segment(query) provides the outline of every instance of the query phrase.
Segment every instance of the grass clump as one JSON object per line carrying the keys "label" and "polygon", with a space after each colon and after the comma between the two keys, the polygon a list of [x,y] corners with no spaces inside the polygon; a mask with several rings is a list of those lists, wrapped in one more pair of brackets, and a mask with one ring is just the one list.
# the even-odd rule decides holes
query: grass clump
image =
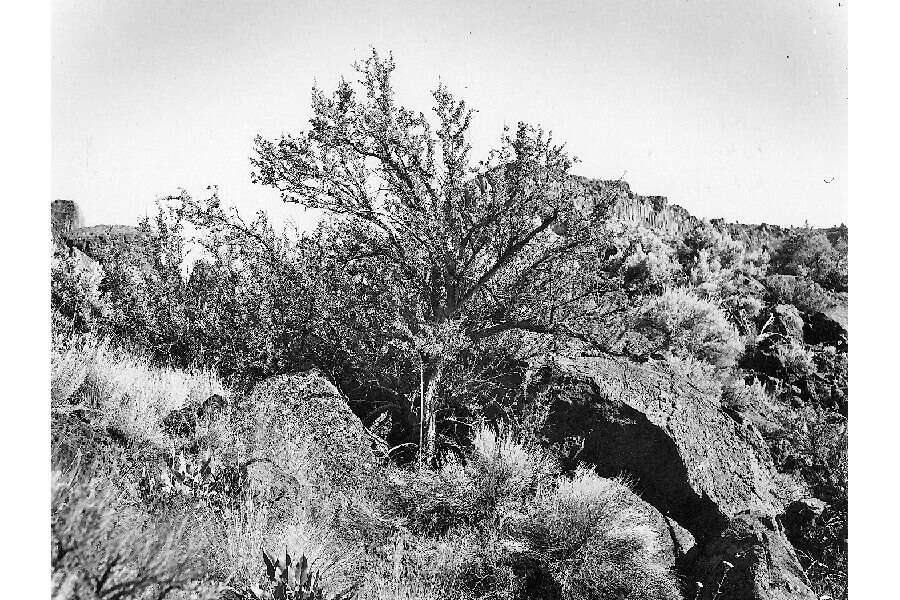
{"label": "grass clump", "polygon": [[658,531],[654,530],[641,500],[622,480],[604,479],[582,467],[570,477],[560,475],[557,464],[536,446],[484,427],[475,430],[471,446],[463,462],[453,462],[436,472],[410,472],[397,490],[402,506],[398,512],[412,516],[405,523],[414,534],[404,559],[404,585],[419,589],[440,589],[442,597],[576,600],[592,598],[680,599],[676,579],[662,557]]}
{"label": "grass clump", "polygon": [[97,427],[103,427],[124,436],[131,443],[152,445],[162,449],[170,448],[173,441],[162,423],[167,415],[186,407],[195,407],[214,394],[225,394],[225,387],[212,372],[200,369],[190,371],[154,366],[145,358],[115,347],[107,341],[89,335],[55,341],[51,351],[51,396],[53,411],[58,414],[81,412]]}
{"label": "grass clump", "polygon": [[531,512],[523,532],[530,551],[559,584],[561,597],[567,600],[594,599],[680,599],[674,575],[656,559],[659,551],[658,538],[637,506],[638,498],[622,480],[601,478],[591,471],[580,467],[571,479],[562,480],[554,491],[540,500]]}
{"label": "grass clump", "polygon": [[396,469],[387,480],[393,489],[394,509],[397,516],[402,517],[413,531],[425,534],[442,534],[459,527],[475,525],[484,521],[501,521],[522,513],[526,505],[544,487],[550,484],[558,470],[556,463],[535,445],[522,442],[511,435],[482,426],[474,430],[471,447],[462,461],[451,460],[438,470],[419,469],[412,471]]}

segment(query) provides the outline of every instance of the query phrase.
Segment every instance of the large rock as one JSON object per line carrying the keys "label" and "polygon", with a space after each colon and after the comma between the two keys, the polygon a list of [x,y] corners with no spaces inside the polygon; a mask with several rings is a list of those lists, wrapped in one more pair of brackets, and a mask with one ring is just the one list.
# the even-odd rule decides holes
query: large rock
{"label": "large rock", "polygon": [[[718,600],[753,598],[815,598],[803,576],[795,553],[776,520],[785,505],[765,443],[751,424],[736,421],[719,408],[719,399],[662,365],[641,365],[624,359],[596,358],[557,362],[554,367],[546,367],[532,378],[528,398],[540,397],[550,406],[542,435],[567,459],[592,464],[602,476],[628,475],[634,480],[636,491],[655,508],[691,532],[697,545],[678,562],[684,579],[704,584],[699,598],[712,598],[722,573],[708,566],[709,560],[726,560],[734,565],[731,579],[752,582],[753,594],[742,596],[738,586],[723,588]],[[754,557],[772,557],[764,572]],[[692,597],[697,592],[688,585]]]}
{"label": "large rock", "polygon": [[317,369],[303,373],[278,376],[263,381],[253,390],[250,402],[253,412],[253,427],[251,457],[256,463],[250,473],[252,478],[279,488],[302,490],[311,486],[324,493],[336,490],[349,494],[370,485],[375,463],[370,441],[361,423],[334,386]]}
{"label": "large rock", "polygon": [[842,351],[846,352],[848,344],[848,333],[845,325],[831,315],[819,312],[807,315],[803,329],[803,336],[805,342],[812,345],[821,344],[825,344],[834,346]]}
{"label": "large rock", "polygon": [[[809,588],[808,581],[792,546],[786,540],[785,533],[778,520],[768,514],[745,512],[734,516],[724,531],[694,547],[683,561],[688,564],[695,583],[686,586],[696,600],[757,599],[771,599],[788,600],[809,598],[814,599],[815,595]],[[703,587],[698,589],[696,585],[698,581],[703,583]]]}
{"label": "large rock", "polygon": [[54,243],[58,242],[64,234],[75,228],[79,227],[81,223],[81,216],[77,205],[73,200],[61,199],[56,199],[51,202],[51,233]]}
{"label": "large rock", "polygon": [[654,507],[639,497],[634,498],[638,504],[635,509],[643,515],[644,519],[655,533],[659,546],[657,557],[661,564],[674,565],[683,560],[695,545],[694,536],[670,517],[665,516]]}
{"label": "large rock", "polygon": [[781,520],[789,537],[800,537],[822,514],[828,506],[825,501],[815,498],[804,498],[793,502],[788,505],[781,516]]}

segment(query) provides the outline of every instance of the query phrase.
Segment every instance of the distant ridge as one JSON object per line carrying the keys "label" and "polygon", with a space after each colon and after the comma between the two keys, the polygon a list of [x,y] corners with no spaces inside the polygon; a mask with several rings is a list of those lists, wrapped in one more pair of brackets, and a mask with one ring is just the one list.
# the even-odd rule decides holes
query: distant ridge
{"label": "distant ridge", "polygon": [[[576,176],[577,180],[585,187],[588,194],[611,199],[611,216],[623,222],[645,227],[676,236],[682,235],[704,222],[679,205],[670,204],[665,196],[642,196],[634,193],[627,182],[623,180],[602,180]],[[720,230],[729,234],[733,239],[742,241],[750,248],[770,247],[796,228],[764,223],[758,224],[749,224],[728,222],[721,218],[712,218],[707,221]],[[820,228],[811,228],[825,234],[833,244],[840,239],[847,240],[848,230],[844,223],[836,226]]]}
{"label": "distant ridge", "polygon": [[[669,203],[665,196],[644,196],[633,193],[627,181],[593,179],[582,176],[572,176],[581,185],[586,195],[603,199],[610,204],[610,216],[623,222],[653,229],[666,234],[677,236],[683,235],[704,222],[681,206]],[[77,203],[72,200],[58,199],[51,202],[51,222],[54,241],[77,246],[86,251],[92,246],[105,245],[116,240],[133,241],[141,236],[136,227],[125,225],[96,225],[84,228]],[[793,228],[762,223],[755,225],[727,222],[723,219],[712,218],[708,221],[721,230],[753,247],[768,246],[787,235]],[[836,227],[816,228],[826,233],[833,242],[838,238],[847,238],[847,226],[842,224]]]}

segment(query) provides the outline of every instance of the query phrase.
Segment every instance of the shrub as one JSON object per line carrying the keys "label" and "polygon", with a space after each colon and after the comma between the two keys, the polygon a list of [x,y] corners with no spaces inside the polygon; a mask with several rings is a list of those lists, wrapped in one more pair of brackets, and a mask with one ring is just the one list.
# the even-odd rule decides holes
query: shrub
{"label": "shrub", "polygon": [[555,461],[534,444],[524,443],[510,434],[481,426],[473,434],[472,446],[465,454],[463,462],[452,460],[436,471],[421,469],[414,471],[396,469],[388,478],[396,511],[404,516],[413,531],[435,535],[445,533],[454,528],[479,524],[488,520],[494,526],[500,526],[505,520],[519,516],[528,504],[544,487],[551,485],[558,470]]}
{"label": "shrub", "polygon": [[722,403],[723,407],[741,412],[754,409],[758,410],[766,405],[768,398],[763,385],[757,380],[748,385],[742,377],[731,376],[726,379],[722,385]]}
{"label": "shrub", "polygon": [[802,342],[793,339],[789,339],[781,343],[777,343],[774,348],[776,356],[783,368],[786,377],[788,381],[796,381],[801,379],[815,371],[813,360],[813,355],[810,351],[806,349]]}
{"label": "shrub", "polygon": [[75,330],[83,332],[91,329],[102,316],[103,310],[99,285],[102,277],[102,269],[97,265],[90,264],[89,260],[79,259],[77,254],[53,258],[51,264],[51,310],[58,313],[68,320]]}
{"label": "shrub", "polygon": [[734,327],[730,325],[722,311],[712,302],[701,299],[689,291],[681,289],[666,292],[660,296],[651,298],[639,312],[636,322],[636,328],[648,336],[658,349],[679,356],[693,356],[717,366],[732,365],[742,349],[742,344]]}
{"label": "shrub", "polygon": [[524,531],[530,549],[560,585],[561,597],[567,600],[632,598],[656,600],[681,597],[674,576],[658,559],[658,539],[636,504],[640,501],[622,480],[601,478],[588,469],[578,468],[572,479],[562,481],[554,492],[546,496],[529,515]]}
{"label": "shrub", "polygon": [[96,478],[83,481],[76,480],[73,473],[54,471],[51,484],[51,574],[54,598],[87,597],[109,600],[127,598],[166,598],[171,592],[200,583],[203,562],[197,546],[186,537],[184,525],[168,526],[153,522],[107,482]]}
{"label": "shrub", "polygon": [[808,278],[827,289],[834,291],[846,291],[848,282],[846,247],[844,243],[835,248],[824,233],[807,230],[799,230],[788,235],[773,252],[770,265],[773,273]]}
{"label": "shrub", "polygon": [[613,265],[618,266],[621,272],[624,288],[631,294],[652,293],[660,293],[669,286],[677,275],[680,267],[675,258],[675,252],[670,244],[661,238],[655,230],[639,227],[617,235],[613,234],[610,238],[619,260],[614,260]]}
{"label": "shrub", "polygon": [[776,274],[766,278],[766,285],[773,303],[780,304],[792,304],[805,313],[824,312],[834,306],[835,300],[824,288],[814,281],[796,276]]}
{"label": "shrub", "polygon": [[425,469],[391,469],[386,480],[389,491],[390,504],[389,509],[395,518],[401,521],[415,533],[419,535],[439,535],[472,522],[474,505],[468,481],[461,465],[453,462],[436,471]]}
{"label": "shrub", "polygon": [[[263,213],[250,223],[217,209],[205,214],[199,205],[185,195],[182,202],[162,202],[155,217],[140,223],[140,236],[130,243],[113,243],[97,253],[103,268],[81,254],[54,259],[51,283],[53,308],[71,322],[77,332],[91,331],[137,349],[155,361],[186,369],[199,363],[214,369],[232,385],[251,384],[267,376],[296,370],[310,358],[311,346],[325,334],[321,328],[322,306],[317,300],[324,283],[316,278],[323,255],[315,241],[294,234],[277,234]],[[186,228],[205,232],[196,245],[185,233]]]}

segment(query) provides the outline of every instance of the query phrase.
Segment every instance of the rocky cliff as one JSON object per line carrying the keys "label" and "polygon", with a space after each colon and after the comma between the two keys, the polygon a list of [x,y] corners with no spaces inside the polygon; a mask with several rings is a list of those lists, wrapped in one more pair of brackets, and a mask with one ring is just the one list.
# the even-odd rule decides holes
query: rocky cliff
{"label": "rocky cliff", "polygon": [[[681,206],[669,203],[665,196],[644,196],[634,193],[625,180],[603,180],[574,176],[586,195],[600,198],[610,206],[610,213],[613,218],[638,226],[643,226],[673,235],[681,235],[703,222]],[[55,238],[64,234],[69,245],[74,245],[89,253],[89,248],[117,239],[132,240],[140,236],[136,228],[122,225],[99,225],[83,228],[77,205],[73,200],[56,199],[51,204],[51,220]],[[789,233],[791,228],[767,224],[750,225],[737,223],[728,223],[721,219],[711,219],[711,223],[730,234],[735,239],[743,240],[751,248],[770,246]],[[847,237],[847,229],[845,225],[822,230],[831,238]]]}
{"label": "rocky cliff", "polygon": [[620,180],[596,180],[579,177],[583,185],[591,192],[608,198],[611,206],[611,216],[624,222],[656,229],[674,235],[682,234],[701,222],[681,206],[669,204],[665,196],[642,196],[634,193],[627,182]]}
{"label": "rocky cliff", "polygon": [[94,226],[74,228],[62,234],[61,239],[66,246],[79,249],[93,258],[100,259],[110,250],[114,247],[120,247],[124,245],[139,243],[143,237],[143,233],[136,227],[124,225],[94,225]]}
{"label": "rocky cliff", "polygon": [[81,216],[76,202],[72,200],[62,199],[57,199],[52,201],[51,206],[51,230],[54,242],[58,241],[62,235],[74,229],[78,228],[81,224]]}

